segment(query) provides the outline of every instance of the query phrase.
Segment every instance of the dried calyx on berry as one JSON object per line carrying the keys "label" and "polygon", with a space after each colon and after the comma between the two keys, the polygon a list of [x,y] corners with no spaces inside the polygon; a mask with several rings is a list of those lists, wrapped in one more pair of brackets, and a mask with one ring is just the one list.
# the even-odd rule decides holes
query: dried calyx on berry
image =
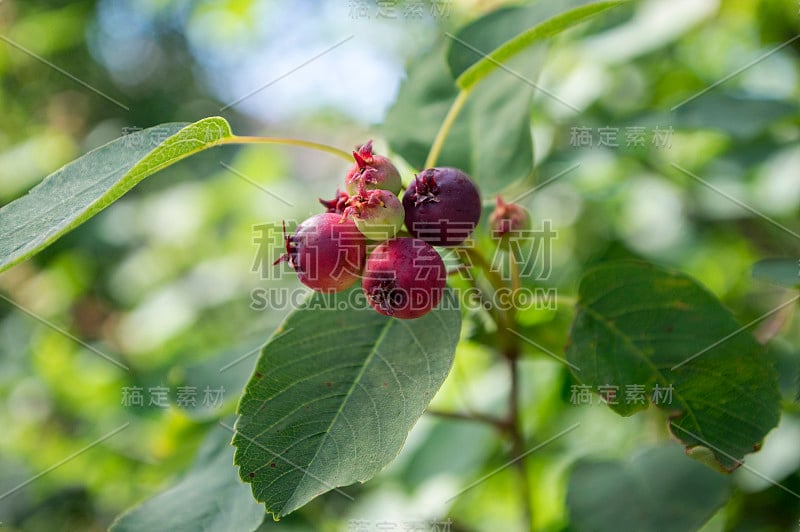
{"label": "dried calyx on berry", "polygon": [[378,312],[385,315],[402,319],[413,319],[425,315],[437,306],[443,295],[446,283],[447,273],[443,262],[437,251],[424,241],[413,238],[396,238],[380,244],[369,256],[364,271],[362,287],[371,306]]}
{"label": "dried calyx on berry", "polygon": [[490,216],[489,225],[492,237],[496,239],[502,239],[507,238],[511,235],[522,236],[520,233],[530,228],[530,217],[527,211],[521,206],[517,204],[504,202],[500,196],[497,196],[495,209]]}
{"label": "dried calyx on berry", "polygon": [[402,201],[405,211],[405,224],[411,234],[433,245],[448,246],[458,245],[468,238],[479,221],[481,213],[481,200],[476,186],[464,172],[455,168],[443,167],[426,169],[418,174],[405,192]]}
{"label": "dried calyx on berry", "polygon": [[352,220],[344,219],[336,213],[322,213],[311,217],[298,225],[294,234],[287,236],[284,223],[284,238],[287,252],[277,259],[274,264],[286,261],[297,273],[299,280],[308,287],[321,292],[337,292],[349,287],[359,278],[366,259],[366,240]]}
{"label": "dried calyx on berry", "polygon": [[350,196],[346,193],[337,188],[336,194],[334,198],[330,200],[324,200],[320,197],[319,202],[326,208],[326,212],[330,213],[343,214],[348,205],[350,198]]}
{"label": "dried calyx on berry", "polygon": [[350,198],[343,212],[343,218],[350,217],[358,228],[367,239],[380,241],[394,238],[402,226],[404,219],[404,209],[396,195],[389,191],[380,189],[368,190],[362,186],[358,194]]}
{"label": "dried calyx on berry", "polygon": [[413,184],[414,190],[410,195],[413,199],[414,205],[416,207],[423,203],[430,202],[438,203],[441,201],[439,196],[440,190],[435,178],[435,171],[427,170],[415,176],[415,180]]}
{"label": "dried calyx on berry", "polygon": [[380,189],[387,190],[397,195],[402,187],[401,177],[398,170],[389,159],[373,152],[372,139],[353,152],[355,163],[346,176],[345,184],[348,194],[353,195],[357,194],[362,186],[368,190]]}

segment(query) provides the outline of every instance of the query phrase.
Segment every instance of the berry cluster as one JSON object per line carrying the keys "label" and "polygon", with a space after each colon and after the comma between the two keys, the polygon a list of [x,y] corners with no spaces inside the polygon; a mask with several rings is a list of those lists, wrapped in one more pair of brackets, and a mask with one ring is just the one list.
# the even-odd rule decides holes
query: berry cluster
{"label": "berry cluster", "polygon": [[[319,200],[328,212],[315,215],[299,224],[293,236],[285,236],[286,252],[276,262],[287,261],[303,284],[317,291],[334,292],[350,287],[359,279],[370,305],[381,314],[403,319],[419,318],[437,306],[445,288],[447,272],[439,254],[432,246],[455,246],[465,241],[478,223],[481,212],[481,200],[476,186],[465,173],[455,168],[431,168],[419,172],[399,200],[402,183],[399,171],[389,159],[373,152],[371,140],[353,152],[355,163],[345,177],[345,191],[338,190],[332,200]],[[367,240],[381,242],[368,252]],[[403,225],[410,236],[401,236]]]}

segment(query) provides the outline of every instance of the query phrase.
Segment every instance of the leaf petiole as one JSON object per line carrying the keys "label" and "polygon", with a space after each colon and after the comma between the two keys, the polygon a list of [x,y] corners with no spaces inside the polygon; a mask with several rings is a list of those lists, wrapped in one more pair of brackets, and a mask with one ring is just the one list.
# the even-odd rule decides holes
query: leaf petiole
{"label": "leaf petiole", "polygon": [[217,144],[277,144],[304,147],[332,154],[351,162],[353,156],[349,153],[329,145],[310,141],[290,138],[270,137],[248,136],[238,136],[235,135],[221,139]]}
{"label": "leaf petiole", "polygon": [[462,89],[459,93],[449,109],[438,131],[425,162],[425,168],[431,168],[435,166],[442,149],[445,141],[455,121],[463,107],[472,89]]}

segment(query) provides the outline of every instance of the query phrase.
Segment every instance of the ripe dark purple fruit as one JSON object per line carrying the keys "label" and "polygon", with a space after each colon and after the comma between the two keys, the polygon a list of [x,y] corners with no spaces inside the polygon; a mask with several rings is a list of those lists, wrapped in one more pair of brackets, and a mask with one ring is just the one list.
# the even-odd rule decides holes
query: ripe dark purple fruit
{"label": "ripe dark purple fruit", "polygon": [[362,286],[369,303],[378,313],[402,319],[413,319],[423,316],[437,306],[442,297],[446,283],[447,272],[440,256],[430,245],[421,240],[413,238],[399,238],[384,242],[374,249],[368,258],[364,271]]}
{"label": "ripe dark purple fruit", "polygon": [[443,167],[427,169],[418,174],[405,192],[402,201],[405,211],[405,224],[411,234],[433,245],[448,246],[458,245],[467,239],[479,221],[481,210],[481,202],[479,193],[474,183],[465,173],[455,168]]}
{"label": "ripe dark purple fruit", "polygon": [[372,139],[353,152],[355,163],[346,176],[345,183],[347,192],[352,196],[358,194],[363,187],[368,190],[383,189],[398,194],[402,186],[401,178],[398,170],[388,158],[373,153]]}
{"label": "ripe dark purple fruit", "polygon": [[352,220],[342,219],[341,215],[333,213],[322,213],[311,217],[298,225],[294,234],[290,236],[285,236],[286,252],[274,264],[285,261],[297,272],[299,280],[308,287],[321,292],[337,292],[349,287],[359,278],[366,259],[366,240]]}

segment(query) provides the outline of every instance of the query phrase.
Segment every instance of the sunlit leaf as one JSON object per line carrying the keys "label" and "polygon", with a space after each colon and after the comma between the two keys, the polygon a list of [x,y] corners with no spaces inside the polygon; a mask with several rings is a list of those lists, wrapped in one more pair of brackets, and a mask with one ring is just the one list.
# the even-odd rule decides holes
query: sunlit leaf
{"label": "sunlit leaf", "polygon": [[[456,83],[461,89],[469,89],[476,85],[494,71],[506,64],[510,59],[532,45],[554,36],[611,8],[616,7],[627,2],[623,1],[599,2],[581,6],[557,15],[529,28],[508,40],[493,50],[480,50],[484,56],[475,62],[458,76]],[[453,46],[464,45],[457,41]],[[458,73],[458,65],[453,70]]]}
{"label": "sunlit leaf", "polygon": [[216,145],[221,139],[232,136],[229,125],[223,118],[211,117],[192,124],[180,123],[167,123],[126,135],[88,153],[51,174],[27,194],[0,209],[0,272],[36,254],[61,236],[83,223],[118,199],[143,179],[172,164],[200,151]]}

